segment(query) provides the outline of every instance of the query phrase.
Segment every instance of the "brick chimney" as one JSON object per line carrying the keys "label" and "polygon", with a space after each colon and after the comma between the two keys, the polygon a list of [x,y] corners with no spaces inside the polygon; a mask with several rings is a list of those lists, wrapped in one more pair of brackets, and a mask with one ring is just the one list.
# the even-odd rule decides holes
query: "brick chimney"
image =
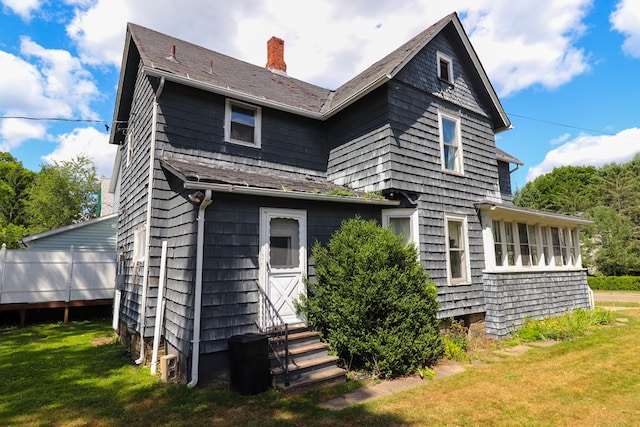
{"label": "brick chimney", "polygon": [[267,45],[267,59],[266,68],[273,72],[277,74],[286,75],[286,64],[284,61],[284,40],[280,39],[275,36],[268,40]]}

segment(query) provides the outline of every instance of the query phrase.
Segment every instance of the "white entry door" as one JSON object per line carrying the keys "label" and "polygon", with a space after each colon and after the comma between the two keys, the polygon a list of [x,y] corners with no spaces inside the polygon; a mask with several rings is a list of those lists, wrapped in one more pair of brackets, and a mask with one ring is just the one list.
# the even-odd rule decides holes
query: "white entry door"
{"label": "white entry door", "polygon": [[301,295],[306,295],[306,287],[302,279],[307,274],[306,227],[306,211],[300,210],[261,208],[261,260],[260,264],[261,274],[261,286],[285,322],[289,324],[296,324],[305,323],[304,319],[296,315],[296,311],[294,303]]}

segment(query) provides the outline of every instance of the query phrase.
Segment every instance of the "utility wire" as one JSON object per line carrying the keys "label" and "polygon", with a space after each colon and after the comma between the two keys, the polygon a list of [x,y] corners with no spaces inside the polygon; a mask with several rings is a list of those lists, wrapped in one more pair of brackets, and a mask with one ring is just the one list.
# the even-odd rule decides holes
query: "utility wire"
{"label": "utility wire", "polygon": [[590,129],[565,124],[556,122],[533,118],[522,115],[507,112],[507,115],[521,118],[534,121],[565,127],[580,130],[597,133],[603,135],[616,136],[613,133]]}
{"label": "utility wire", "polygon": [[[0,119],[19,119],[37,121],[56,121],[77,122],[98,123],[102,123],[105,127],[108,132],[110,128],[107,122],[103,120],[83,119],[50,118],[42,117],[43,118],[22,116],[0,116]],[[538,119],[522,115],[507,112],[507,115],[548,124],[596,133],[604,135],[614,136],[615,134],[608,132],[585,128],[561,123],[540,119]]]}
{"label": "utility wire", "polygon": [[85,119],[78,119],[56,118],[38,117],[16,116],[0,116],[0,119],[17,119],[37,121],[54,121],[77,122],[98,123],[102,123],[104,125],[107,132],[110,128],[107,122],[103,120]]}

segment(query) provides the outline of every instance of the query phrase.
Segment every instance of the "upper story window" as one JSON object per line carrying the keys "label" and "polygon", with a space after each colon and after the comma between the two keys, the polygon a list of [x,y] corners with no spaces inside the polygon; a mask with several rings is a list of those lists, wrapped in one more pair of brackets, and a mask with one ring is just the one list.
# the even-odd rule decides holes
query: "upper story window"
{"label": "upper story window", "polygon": [[253,147],[259,148],[261,144],[261,108],[252,105],[227,99],[226,103],[225,120],[225,141]]}
{"label": "upper story window", "polygon": [[470,266],[468,253],[467,226],[466,217],[458,215],[451,215],[447,214],[445,217],[446,224],[445,233],[446,242],[447,270],[448,279],[450,284],[460,284],[469,283],[470,279]]}
{"label": "upper story window", "polygon": [[441,156],[441,161],[443,170],[463,174],[463,167],[462,150],[460,126],[460,119],[453,116],[450,116],[439,112],[439,125]]}
{"label": "upper story window", "polygon": [[437,63],[438,77],[439,79],[451,84],[453,83],[453,63],[452,58],[448,56],[441,52],[437,52]]}

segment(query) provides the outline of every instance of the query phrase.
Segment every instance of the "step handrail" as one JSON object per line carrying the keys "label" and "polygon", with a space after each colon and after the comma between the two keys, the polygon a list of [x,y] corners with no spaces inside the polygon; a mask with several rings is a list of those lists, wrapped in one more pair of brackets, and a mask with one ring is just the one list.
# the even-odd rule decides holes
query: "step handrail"
{"label": "step handrail", "polygon": [[[261,319],[256,324],[261,333],[267,334],[273,337],[280,338],[284,335],[284,340],[278,339],[276,345],[269,339],[269,347],[278,364],[283,371],[285,382],[285,386],[289,386],[289,377],[288,373],[289,359],[289,331],[288,324],[283,319],[270,299],[257,280],[255,280],[258,290],[261,295],[262,302],[260,312]],[[282,346],[284,346],[284,362],[279,355]]]}

